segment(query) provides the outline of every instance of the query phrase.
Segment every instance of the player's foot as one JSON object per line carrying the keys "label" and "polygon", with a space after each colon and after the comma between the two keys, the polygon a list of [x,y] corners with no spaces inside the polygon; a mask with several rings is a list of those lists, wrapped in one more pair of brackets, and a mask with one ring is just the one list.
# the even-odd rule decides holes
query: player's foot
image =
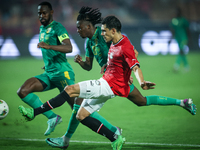
{"label": "player's foot", "polygon": [[20,112],[25,118],[27,121],[30,121],[34,119],[34,112],[33,108],[26,108],[21,105],[18,107],[18,108]]}
{"label": "player's foot", "polygon": [[51,119],[50,119],[47,121],[48,127],[45,133],[43,134],[47,136],[47,135],[51,135],[49,134],[54,131],[56,126],[62,122],[62,118],[58,115],[57,116]]}
{"label": "player's foot", "polygon": [[60,137],[56,138],[48,138],[45,140],[47,143],[49,145],[53,147],[64,149],[67,149],[69,145],[69,141],[64,140],[64,137]]}
{"label": "player's foot", "polygon": [[122,147],[125,142],[125,138],[124,138],[120,135],[118,135],[118,137],[114,142],[113,141],[111,145],[113,148],[113,150],[121,150]]}
{"label": "player's foot", "polygon": [[183,102],[185,106],[183,108],[190,112],[193,116],[194,115],[196,114],[196,109],[197,109],[195,104],[193,104],[193,102],[191,98],[187,99],[184,99]]}

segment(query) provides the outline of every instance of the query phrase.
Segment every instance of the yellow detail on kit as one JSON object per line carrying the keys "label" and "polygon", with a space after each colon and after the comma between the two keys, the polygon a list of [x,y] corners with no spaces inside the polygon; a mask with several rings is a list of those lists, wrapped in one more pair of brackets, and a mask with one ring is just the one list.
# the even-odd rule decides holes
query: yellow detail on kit
{"label": "yellow detail on kit", "polygon": [[67,79],[70,79],[69,72],[67,71],[65,71],[64,74]]}

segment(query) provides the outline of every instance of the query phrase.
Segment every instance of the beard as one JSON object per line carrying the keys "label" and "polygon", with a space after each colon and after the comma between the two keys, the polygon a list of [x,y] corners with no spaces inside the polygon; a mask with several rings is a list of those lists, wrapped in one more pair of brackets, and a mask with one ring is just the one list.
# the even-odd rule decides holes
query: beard
{"label": "beard", "polygon": [[49,24],[50,18],[49,19],[42,22],[42,20],[43,20],[45,19],[41,19],[40,21],[42,25],[47,26]]}

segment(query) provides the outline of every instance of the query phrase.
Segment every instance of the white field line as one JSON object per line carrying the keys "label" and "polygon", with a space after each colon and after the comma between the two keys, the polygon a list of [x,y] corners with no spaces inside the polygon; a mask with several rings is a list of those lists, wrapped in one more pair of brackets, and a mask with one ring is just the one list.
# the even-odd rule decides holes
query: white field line
{"label": "white field line", "polygon": [[[145,143],[129,142],[125,142],[125,144],[132,145],[147,145],[162,146],[173,146],[188,147],[200,147],[200,145],[190,144],[175,144],[159,143]],[[33,139],[17,138],[0,138],[1,139],[8,140],[12,140],[27,141],[46,141],[43,139]],[[104,144],[110,144],[110,142],[106,142],[90,141],[84,141],[72,140],[69,142],[78,143],[89,143]]]}

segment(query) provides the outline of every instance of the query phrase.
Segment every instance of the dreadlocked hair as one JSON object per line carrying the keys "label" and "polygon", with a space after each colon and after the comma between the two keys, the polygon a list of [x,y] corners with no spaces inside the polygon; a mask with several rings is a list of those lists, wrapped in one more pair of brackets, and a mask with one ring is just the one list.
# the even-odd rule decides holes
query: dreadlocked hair
{"label": "dreadlocked hair", "polygon": [[79,12],[79,14],[77,18],[77,21],[79,21],[83,20],[91,22],[93,26],[94,26],[102,21],[101,14],[98,8],[94,9],[93,9],[89,7],[85,7],[83,6]]}

